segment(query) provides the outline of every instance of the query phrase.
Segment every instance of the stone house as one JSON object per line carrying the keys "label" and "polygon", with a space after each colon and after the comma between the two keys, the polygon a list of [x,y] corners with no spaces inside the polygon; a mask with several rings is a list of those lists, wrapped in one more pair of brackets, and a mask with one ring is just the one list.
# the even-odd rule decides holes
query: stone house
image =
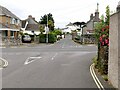
{"label": "stone house", "polygon": [[99,11],[97,10],[96,9],[95,16],[92,14],[90,16],[90,20],[86,23],[86,27],[83,28],[83,34],[85,35],[89,35],[94,34],[94,28],[96,23],[100,21],[99,16]]}
{"label": "stone house", "polygon": [[0,30],[2,38],[9,38],[14,37],[12,38],[17,38],[21,27],[21,20],[19,18],[6,8],[2,6],[0,6]]}

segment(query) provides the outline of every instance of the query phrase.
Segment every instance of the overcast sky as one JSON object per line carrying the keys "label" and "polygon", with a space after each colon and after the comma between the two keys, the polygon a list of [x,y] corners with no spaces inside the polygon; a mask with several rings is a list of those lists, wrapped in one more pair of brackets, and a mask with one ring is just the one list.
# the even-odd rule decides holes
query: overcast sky
{"label": "overcast sky", "polygon": [[105,13],[105,9],[108,4],[110,6],[110,11],[115,11],[118,4],[119,0],[0,0],[0,5],[4,6],[21,19],[23,20],[27,18],[29,14],[36,18],[37,21],[39,21],[42,15],[43,16],[45,14],[52,13],[55,21],[55,27],[59,27],[61,28],[66,27],[64,26],[70,22],[83,21],[85,21],[85,22],[89,20],[91,12],[92,13],[94,13],[97,8],[97,3],[99,3],[99,8],[100,16]]}

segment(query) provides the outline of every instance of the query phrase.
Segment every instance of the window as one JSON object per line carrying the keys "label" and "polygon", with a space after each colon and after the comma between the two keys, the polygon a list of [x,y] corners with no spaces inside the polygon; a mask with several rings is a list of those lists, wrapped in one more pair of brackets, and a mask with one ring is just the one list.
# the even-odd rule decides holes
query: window
{"label": "window", "polygon": [[15,24],[15,20],[16,19],[12,18],[12,24]]}

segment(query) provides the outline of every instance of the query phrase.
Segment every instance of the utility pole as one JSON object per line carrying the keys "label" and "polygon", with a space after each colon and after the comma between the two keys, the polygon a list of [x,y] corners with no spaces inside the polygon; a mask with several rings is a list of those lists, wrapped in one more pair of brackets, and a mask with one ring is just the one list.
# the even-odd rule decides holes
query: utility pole
{"label": "utility pole", "polygon": [[46,33],[46,43],[48,43],[48,34],[49,30],[48,25],[48,14],[47,17],[47,22]]}

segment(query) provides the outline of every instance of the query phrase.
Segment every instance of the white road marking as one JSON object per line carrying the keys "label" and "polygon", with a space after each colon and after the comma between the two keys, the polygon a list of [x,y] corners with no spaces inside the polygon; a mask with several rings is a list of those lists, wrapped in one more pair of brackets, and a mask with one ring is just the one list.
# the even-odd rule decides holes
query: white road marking
{"label": "white road marking", "polygon": [[94,67],[93,63],[90,67],[90,72],[96,84],[99,89],[100,90],[105,90],[103,86],[97,77],[93,68]]}
{"label": "white road marking", "polygon": [[92,67],[90,65],[90,72],[92,76],[94,81],[95,81],[95,83],[100,90],[100,87],[97,82],[92,72]]}
{"label": "white road marking", "polygon": [[7,48],[5,47],[0,47],[1,48]]}
{"label": "white road marking", "polygon": [[58,54],[59,53],[55,53],[55,54],[52,58],[51,60],[55,60],[54,59]]}
{"label": "white road marking", "polygon": [[1,60],[4,61],[5,65],[4,63],[3,67],[7,67],[8,65],[8,61],[0,57]]}
{"label": "white road marking", "polygon": [[[28,57],[25,62],[24,65],[26,65],[33,62],[34,61],[36,60],[34,59],[39,59],[43,57]],[[30,60],[31,59],[33,60]]]}
{"label": "white road marking", "polygon": [[62,46],[63,49],[65,45],[65,41]]}

